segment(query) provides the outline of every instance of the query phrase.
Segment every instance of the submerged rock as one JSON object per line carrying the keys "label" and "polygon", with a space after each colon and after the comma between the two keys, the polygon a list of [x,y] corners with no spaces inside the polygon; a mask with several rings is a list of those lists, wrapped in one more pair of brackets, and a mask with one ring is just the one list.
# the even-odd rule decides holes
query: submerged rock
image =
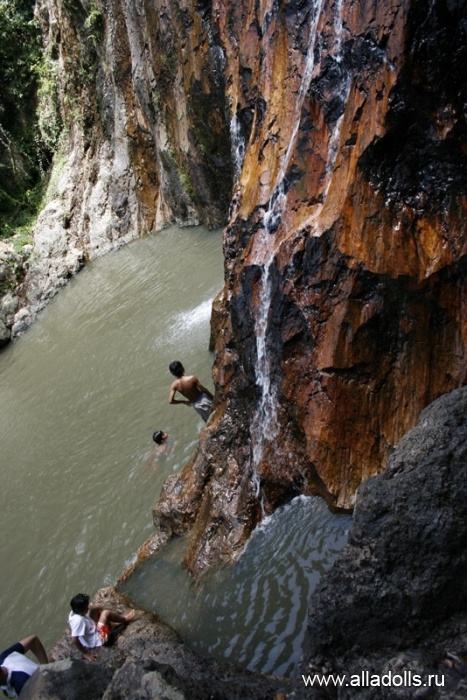
{"label": "submerged rock", "polygon": [[[405,435],[390,458],[386,472],[367,481],[358,491],[354,522],[350,532],[348,544],[334,566],[325,574],[310,601],[306,652],[301,665],[303,674],[324,667],[327,671],[355,673],[366,671],[379,674],[411,672],[421,674],[425,683],[429,674],[437,674],[439,683],[430,692],[419,689],[417,697],[464,698],[467,681],[467,388],[462,388],[442,397],[423,411],[416,427]],[[396,691],[365,688],[358,697],[371,698],[413,698],[414,689],[413,685]],[[355,696],[343,693],[342,698]]]}

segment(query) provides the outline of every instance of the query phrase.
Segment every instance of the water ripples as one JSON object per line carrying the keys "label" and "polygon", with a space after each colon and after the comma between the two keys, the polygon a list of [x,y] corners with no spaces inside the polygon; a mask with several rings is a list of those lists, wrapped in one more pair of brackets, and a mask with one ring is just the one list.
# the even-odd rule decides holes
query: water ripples
{"label": "water ripples", "polygon": [[329,568],[346,541],[351,517],[331,514],[322,499],[299,497],[267,519],[255,532],[238,561],[231,565],[207,574],[198,582],[193,582],[180,563],[183,553],[183,541],[177,541],[169,545],[156,560],[146,562],[125,584],[123,590],[144,606],[154,610],[180,633],[185,641],[201,653],[232,661],[262,673],[290,674],[300,655],[307,619],[307,600],[323,572]]}

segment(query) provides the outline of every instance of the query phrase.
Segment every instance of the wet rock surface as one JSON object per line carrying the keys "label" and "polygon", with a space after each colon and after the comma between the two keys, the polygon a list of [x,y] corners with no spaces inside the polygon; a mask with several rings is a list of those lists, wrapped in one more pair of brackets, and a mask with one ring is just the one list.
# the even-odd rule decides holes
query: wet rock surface
{"label": "wet rock surface", "polygon": [[[379,675],[391,673],[403,676],[404,672],[421,675],[424,687],[379,688],[342,691],[339,697],[386,698],[460,698],[465,696],[467,683],[467,512],[467,387],[444,396],[422,412],[418,425],[403,438],[390,458],[386,472],[369,480],[360,487],[348,544],[334,566],[326,573],[310,601],[307,646],[301,665],[301,672],[308,673],[317,669],[355,674],[365,671]],[[438,682],[432,689],[426,686],[428,674],[437,674]]]}
{"label": "wet rock surface", "polygon": [[[129,700],[155,699],[168,700],[206,700],[210,698],[218,700],[272,700],[281,692],[296,699],[324,697],[318,692],[305,694],[298,682],[285,679],[259,676],[233,665],[202,658],[184,645],[178,635],[154,615],[141,610],[136,610],[136,619],[126,627],[117,631],[112,646],[99,649],[97,661],[89,662],[73,647],[68,634],[64,634],[50,654],[54,662],[45,666],[31,678],[21,695],[22,700],[119,700],[125,698]],[[130,601],[110,588],[100,590],[93,602],[125,614],[130,610]]]}
{"label": "wet rock surface", "polygon": [[201,436],[200,449],[186,468],[168,482],[153,513],[157,533],[140,554],[144,556],[173,534],[191,532],[186,564],[197,575],[214,563],[235,557],[259,519],[298,494],[321,494],[335,510],[352,510],[358,486],[369,477],[384,470],[393,448],[429,403],[466,382],[466,182],[461,153],[467,148],[467,127],[463,108],[467,73],[456,69],[465,63],[466,4],[434,2],[426,19],[419,3],[408,0],[395,3],[337,3],[305,2],[253,7],[248,3],[213,3],[211,20],[225,57],[226,89],[233,116],[231,134],[238,176],[224,239],[226,285],[215,310],[215,411]]}

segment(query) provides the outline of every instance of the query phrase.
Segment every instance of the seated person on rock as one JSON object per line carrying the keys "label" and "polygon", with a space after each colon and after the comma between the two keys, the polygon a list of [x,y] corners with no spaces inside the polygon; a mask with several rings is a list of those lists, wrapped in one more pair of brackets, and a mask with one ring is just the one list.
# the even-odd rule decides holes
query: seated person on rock
{"label": "seated person on rock", "polygon": [[0,686],[4,693],[9,697],[18,697],[23,687],[40,665],[30,659],[25,655],[27,651],[32,651],[37,658],[40,664],[47,664],[48,660],[46,652],[40,640],[35,634],[23,639],[5,650],[0,655]]}
{"label": "seated person on rock", "polygon": [[69,615],[69,622],[72,641],[80,652],[89,660],[94,660],[98,657],[93,650],[107,643],[113,627],[123,624],[127,624],[134,619],[134,610],[126,615],[120,615],[115,612],[96,606],[89,606],[89,595],[80,593],[73,597],[70,603],[72,610]]}
{"label": "seated person on rock", "polygon": [[[214,397],[210,391],[200,383],[197,377],[193,375],[185,376],[185,371],[182,363],[177,360],[170,363],[169,368],[170,372],[177,378],[171,385],[169,396],[169,403],[174,404],[183,404],[194,407],[197,412],[206,422],[212,409],[212,401]],[[176,391],[183,395],[187,400],[175,399]]]}

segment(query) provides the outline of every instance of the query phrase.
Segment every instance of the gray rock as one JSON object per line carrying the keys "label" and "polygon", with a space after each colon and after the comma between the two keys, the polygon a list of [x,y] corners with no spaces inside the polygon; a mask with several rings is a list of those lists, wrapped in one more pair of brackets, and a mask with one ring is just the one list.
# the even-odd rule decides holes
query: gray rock
{"label": "gray rock", "polygon": [[34,319],[34,316],[28,308],[22,308],[17,312],[15,316],[11,331],[14,338],[24,332],[29,326]]}
{"label": "gray rock", "polygon": [[14,315],[18,309],[19,303],[18,297],[8,291],[0,300],[0,318],[5,321],[6,324],[11,326],[13,319]]}
{"label": "gray rock", "polygon": [[[347,545],[339,559],[323,578],[311,599],[306,650],[301,668],[303,673],[321,667],[358,672],[360,668],[382,673],[392,669],[410,670],[413,665],[423,674],[443,674],[449,690],[422,687],[415,696],[413,688],[400,689],[396,695],[368,689],[357,697],[456,697],[460,687],[465,688],[467,675],[463,657],[467,649],[467,388],[462,388],[442,397],[422,412],[417,426],[404,436],[390,459],[386,472],[369,480],[359,488],[354,520]],[[450,668],[449,654],[456,659]]]}
{"label": "gray rock", "polygon": [[[85,659],[72,644],[68,632],[63,635],[51,652],[54,662],[41,667],[26,685],[21,696],[22,700],[78,700],[140,700],[144,699],[179,700],[206,700],[210,698],[230,700],[272,700],[284,693],[290,698],[317,698],[323,695],[317,691],[304,691],[302,683],[288,679],[260,676],[234,665],[203,658],[184,645],[178,634],[151,613],[137,608],[136,618],[131,624],[117,631],[112,645],[98,650],[98,659],[92,662]],[[131,602],[112,588],[100,590],[93,602],[122,613],[128,612]]]}
{"label": "gray rock", "polygon": [[0,347],[1,347],[5,345],[9,342],[11,338],[11,334],[10,331],[5,324],[3,320],[0,319]]}
{"label": "gray rock", "polygon": [[41,667],[31,678],[25,686],[21,694],[21,700],[97,700],[102,697],[114,671],[110,664],[93,664],[83,659],[72,658],[55,662]]}

